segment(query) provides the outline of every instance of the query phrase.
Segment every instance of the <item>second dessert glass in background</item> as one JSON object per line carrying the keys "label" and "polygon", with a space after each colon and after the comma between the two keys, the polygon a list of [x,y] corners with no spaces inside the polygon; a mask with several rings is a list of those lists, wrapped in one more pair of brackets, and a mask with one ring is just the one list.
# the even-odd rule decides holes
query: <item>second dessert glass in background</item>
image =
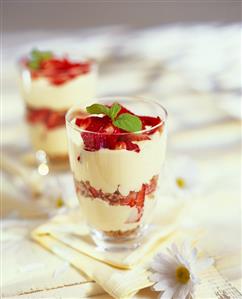
{"label": "second dessert glass in background", "polygon": [[20,90],[26,106],[26,122],[27,120],[30,136],[30,140],[35,151],[41,150],[45,152],[50,161],[56,163],[60,163],[68,161],[68,154],[66,133],[65,126],[65,114],[70,107],[86,102],[96,96],[96,91],[97,67],[94,62],[84,58],[74,59],[72,57],[60,56],[48,51],[43,51],[33,50],[30,55],[23,58],[19,61],[20,78],[19,82]]}
{"label": "second dessert glass in background", "polygon": [[[88,114],[84,106],[74,107],[69,110],[66,116],[66,121],[71,169],[73,173],[77,195],[84,215],[89,226],[91,235],[98,246],[106,250],[116,250],[131,249],[139,246],[148,223],[152,220],[152,216],[158,199],[156,191],[159,177],[165,157],[167,131],[166,126],[167,112],[159,103],[134,97],[111,97],[94,100],[99,104],[104,105],[104,114]],[[129,114],[137,116],[142,124],[142,129],[138,131],[126,132],[115,127],[110,120],[111,114],[115,115],[112,122],[120,125],[120,121],[125,119],[124,114]],[[125,126],[129,129],[129,123],[126,122]]]}

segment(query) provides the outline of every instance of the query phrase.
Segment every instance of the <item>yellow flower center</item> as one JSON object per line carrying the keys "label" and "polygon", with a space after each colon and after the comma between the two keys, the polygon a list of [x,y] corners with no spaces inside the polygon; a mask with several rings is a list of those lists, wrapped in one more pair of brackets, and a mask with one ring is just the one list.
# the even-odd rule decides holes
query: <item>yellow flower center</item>
{"label": "yellow flower center", "polygon": [[182,266],[181,266],[176,269],[176,277],[177,281],[183,284],[185,284],[189,281],[190,277],[190,273],[188,269],[186,267]]}
{"label": "yellow flower center", "polygon": [[56,206],[57,208],[61,208],[64,204],[64,202],[62,198],[60,197],[58,197],[56,201]]}
{"label": "yellow flower center", "polygon": [[179,177],[177,178],[176,179],[176,184],[177,184],[179,188],[183,189],[184,188],[186,184],[183,178]]}

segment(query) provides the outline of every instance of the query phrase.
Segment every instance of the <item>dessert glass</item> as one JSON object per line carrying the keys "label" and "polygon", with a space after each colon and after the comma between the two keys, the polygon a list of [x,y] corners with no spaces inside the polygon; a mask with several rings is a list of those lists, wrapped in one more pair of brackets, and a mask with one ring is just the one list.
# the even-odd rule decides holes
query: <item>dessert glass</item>
{"label": "dessert glass", "polygon": [[[84,58],[72,60],[61,57],[59,58],[55,56],[57,68],[55,70],[55,66],[51,65],[39,74],[38,72],[29,68],[27,64],[27,58],[21,59],[18,64],[19,68],[19,83],[20,91],[26,107],[26,119],[28,126],[31,144],[33,148],[36,152],[40,150],[45,152],[50,162],[59,163],[68,161],[68,150],[65,125],[65,115],[68,109],[74,105],[78,105],[91,99],[96,95],[96,89],[97,67],[95,63]],[[84,66],[83,73],[75,73],[75,67],[71,67],[75,64],[81,63]],[[58,65],[58,59],[64,63],[66,61],[66,66],[69,62],[69,69]],[[87,67],[85,70],[85,63]]]}
{"label": "dessert glass", "polygon": [[[70,166],[73,174],[77,196],[83,213],[89,226],[91,235],[96,244],[102,249],[109,250],[130,249],[139,246],[148,224],[151,220],[158,198],[156,192],[160,173],[165,158],[166,142],[166,126],[167,112],[160,104],[153,101],[134,97],[110,97],[93,100],[93,102],[108,105],[117,102],[135,114],[155,117],[160,116],[160,123],[148,129],[133,133],[121,133],[115,134],[99,133],[81,129],[75,123],[76,119],[86,118],[85,106],[74,107],[69,110],[66,116],[66,121],[69,150]],[[113,149],[104,148],[105,138],[120,138],[117,140],[132,140],[134,145],[138,145],[136,150],[128,150],[123,148],[121,143]],[[84,138],[88,144],[92,145],[98,142],[98,150],[85,150]]]}

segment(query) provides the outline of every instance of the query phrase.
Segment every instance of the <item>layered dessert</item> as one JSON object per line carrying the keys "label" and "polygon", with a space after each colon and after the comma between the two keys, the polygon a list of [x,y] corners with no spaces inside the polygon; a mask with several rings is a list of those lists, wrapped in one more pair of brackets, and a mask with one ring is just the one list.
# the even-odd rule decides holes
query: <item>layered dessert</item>
{"label": "layered dessert", "polygon": [[29,56],[20,61],[21,76],[20,81],[20,86],[21,92],[26,104],[26,119],[29,126],[31,140],[35,150],[44,150],[51,159],[62,159],[67,157],[67,143],[65,127],[65,114],[70,107],[81,103],[87,101],[95,96],[96,90],[96,75],[95,66],[92,61],[77,61],[71,60],[67,57],[60,57],[49,51],[44,51],[33,50]]}
{"label": "layered dessert", "polygon": [[126,237],[132,234],[151,220],[157,199],[156,194],[160,171],[165,157],[166,139],[165,115],[163,119],[159,116],[145,116],[136,114],[119,103],[115,102],[107,104],[94,104],[81,111],[70,111],[67,115],[67,124],[71,170],[74,176],[76,191],[83,212],[90,227],[112,237]]}

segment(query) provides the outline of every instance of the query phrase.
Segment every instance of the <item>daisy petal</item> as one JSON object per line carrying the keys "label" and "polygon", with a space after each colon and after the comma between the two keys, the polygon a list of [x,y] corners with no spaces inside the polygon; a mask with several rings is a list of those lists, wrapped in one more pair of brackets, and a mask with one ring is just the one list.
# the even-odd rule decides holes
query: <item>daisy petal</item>
{"label": "daisy petal", "polygon": [[160,298],[163,299],[172,299],[174,293],[173,289],[167,289],[162,295]]}
{"label": "daisy petal", "polygon": [[161,277],[158,273],[154,273],[150,275],[149,278],[152,282],[159,282],[161,278]]}
{"label": "daisy petal", "polygon": [[159,281],[159,282],[154,285],[153,284],[153,289],[156,291],[163,291],[167,289],[169,287],[165,281]]}
{"label": "daisy petal", "polygon": [[186,299],[187,295],[192,292],[193,288],[193,285],[190,283],[185,284],[187,285],[180,285],[178,289],[177,287],[175,294],[174,295],[174,299]]}
{"label": "daisy petal", "polygon": [[162,267],[157,263],[153,261],[150,265],[150,267],[153,271],[160,272],[163,267]]}

